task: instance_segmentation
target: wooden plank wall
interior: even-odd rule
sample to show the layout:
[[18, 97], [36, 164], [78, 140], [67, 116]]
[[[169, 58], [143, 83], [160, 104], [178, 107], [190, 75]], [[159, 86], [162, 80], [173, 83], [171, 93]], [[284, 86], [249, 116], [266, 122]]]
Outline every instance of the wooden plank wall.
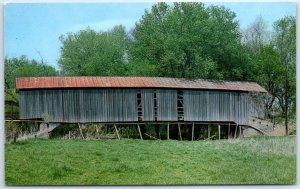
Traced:
[[264, 99], [263, 95], [257, 95], [253, 96], [250, 94], [249, 93], [248, 100], [249, 104], [248, 108], [249, 106], [248, 112], [249, 110], [249, 115], [253, 117], [262, 118], [262, 120], [265, 116], [265, 112], [264, 103], [262, 103]]
[[157, 121], [176, 121], [178, 120], [177, 109], [177, 90], [172, 90], [161, 89], [157, 90]]
[[87, 90], [79, 89], [76, 90], [68, 89], [62, 90], [37, 90], [19, 91], [20, 111], [20, 118], [24, 119], [39, 118], [46, 118], [52, 121], [86, 122], [118, 122], [137, 121], [136, 101], [136, 91], [131, 89], [91, 89]]
[[155, 120], [154, 109], [154, 90], [152, 89], [143, 89], [145, 90], [141, 90], [141, 94], [142, 108], [142, 120], [145, 121], [153, 121]]
[[248, 104], [247, 100], [248, 94], [240, 92], [230, 92], [208, 91], [192, 91], [184, 90], [184, 120], [187, 121], [234, 121], [240, 124], [244, 124], [247, 122], [248, 112]]
[[[20, 118], [24, 119], [41, 118], [46, 118], [50, 121], [65, 122], [133, 122], [138, 121], [137, 116], [137, 90], [133, 89], [58, 89], [54, 90], [33, 90], [19, 91]], [[207, 91], [183, 90], [184, 121], [233, 121], [239, 124], [246, 124], [249, 116], [264, 118], [264, 109], [261, 97], [254, 99], [249, 93], [245, 92]], [[177, 90], [167, 89], [156, 89], [157, 121], [178, 121], [177, 96]], [[154, 105], [154, 89], [141, 89], [142, 115], [142, 121], [155, 121]]]

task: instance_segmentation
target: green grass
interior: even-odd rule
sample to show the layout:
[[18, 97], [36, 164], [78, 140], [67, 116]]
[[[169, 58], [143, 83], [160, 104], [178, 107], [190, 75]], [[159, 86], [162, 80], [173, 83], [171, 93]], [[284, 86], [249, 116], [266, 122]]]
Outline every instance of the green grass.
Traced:
[[40, 139], [23, 141], [15, 144], [5, 144], [5, 180], [7, 185], [138, 185], [205, 184], [294, 184], [296, 180], [296, 155], [295, 151], [296, 137], [262, 137], [239, 140], [203, 141], [165, 141], [117, 140], [44, 140]]

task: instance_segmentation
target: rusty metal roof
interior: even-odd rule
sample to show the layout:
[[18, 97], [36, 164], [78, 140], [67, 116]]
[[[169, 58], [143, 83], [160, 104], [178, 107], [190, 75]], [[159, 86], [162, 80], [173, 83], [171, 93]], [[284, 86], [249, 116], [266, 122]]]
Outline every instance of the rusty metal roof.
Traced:
[[267, 92], [264, 88], [257, 84], [252, 82], [230, 81], [205, 80], [201, 79], [191, 80], [180, 78], [153, 77], [152, 77], [75, 77], [36, 77], [16, 78], [16, 90], [31, 89], [41, 89], [64, 88], [169, 88], [192, 89], [221, 90], [238, 91], [248, 91], [263, 92]]

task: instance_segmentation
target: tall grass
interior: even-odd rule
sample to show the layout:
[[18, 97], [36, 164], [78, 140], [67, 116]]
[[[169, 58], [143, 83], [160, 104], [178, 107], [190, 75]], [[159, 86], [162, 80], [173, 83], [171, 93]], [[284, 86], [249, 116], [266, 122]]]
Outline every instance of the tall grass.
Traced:
[[295, 184], [296, 170], [295, 137], [260, 137], [256, 138], [237, 140], [205, 141], [145, 141], [129, 139], [117, 140], [48, 140], [34, 139], [5, 145], [5, 180], [7, 185], [142, 185], [201, 184]]

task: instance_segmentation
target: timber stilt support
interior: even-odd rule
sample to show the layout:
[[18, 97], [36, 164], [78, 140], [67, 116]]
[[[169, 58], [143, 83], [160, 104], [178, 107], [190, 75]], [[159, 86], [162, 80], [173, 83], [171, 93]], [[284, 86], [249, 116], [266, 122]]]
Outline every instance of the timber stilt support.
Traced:
[[142, 134], [141, 131], [139, 124], [136, 126], [138, 126], [139, 136], [140, 134], [140, 139], [143, 140]]
[[220, 126], [219, 124], [218, 126], [218, 139], [220, 140], [221, 139]]
[[236, 139], [238, 127], [238, 125], [236, 125], [235, 129], [234, 138]]
[[119, 141], [120, 139], [120, 138], [118, 130], [115, 124], [114, 123], [114, 127], [116, 131]]
[[207, 138], [209, 139], [210, 138], [210, 134], [211, 128], [209, 124], [207, 127], [208, 132], [206, 133], [208, 134]]
[[168, 122], [167, 127], [167, 138], [169, 141], [169, 135], [170, 127]]
[[228, 140], [230, 137], [230, 124], [229, 122], [228, 129]]
[[182, 141], [181, 131], [180, 126], [180, 124], [178, 124], [178, 128], [180, 140]]
[[192, 124], [192, 142], [194, 139], [194, 121]]
[[82, 138], [84, 139], [84, 137], [82, 131], [81, 125], [83, 124], [79, 123], [78, 124], [80, 132]]

